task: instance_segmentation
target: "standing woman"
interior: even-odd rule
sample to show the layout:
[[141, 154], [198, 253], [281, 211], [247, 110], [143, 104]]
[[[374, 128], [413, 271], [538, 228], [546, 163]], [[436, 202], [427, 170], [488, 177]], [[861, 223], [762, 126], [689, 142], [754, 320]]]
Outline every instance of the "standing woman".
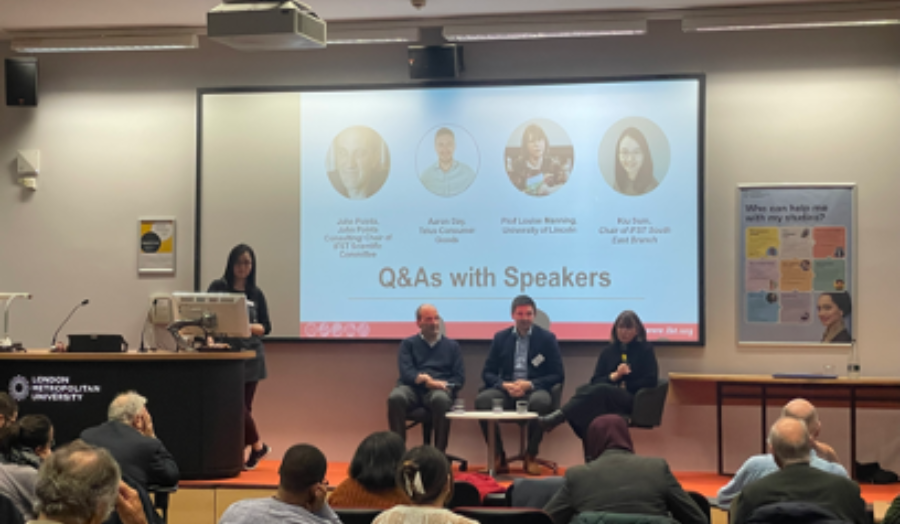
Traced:
[[265, 296], [256, 283], [256, 257], [251, 247], [245, 244], [240, 244], [231, 249], [223, 278], [211, 282], [208, 292], [235, 293], [242, 293], [247, 297], [251, 331], [251, 337], [245, 339], [231, 338], [224, 340], [236, 350], [252, 350], [256, 352], [256, 357], [245, 362], [245, 382], [244, 437], [245, 445], [252, 447], [245, 465], [245, 469], [250, 470], [254, 469], [260, 460], [269, 453], [270, 449], [260, 438], [252, 414], [252, 404], [259, 381], [267, 377], [264, 348], [262, 337], [272, 331]]
[[609, 414], [631, 415], [634, 394], [642, 388], [655, 387], [658, 381], [658, 365], [652, 345], [647, 342], [645, 329], [637, 314], [632, 311], [623, 311], [617, 318], [611, 331], [611, 344], [602, 351], [597, 362], [594, 374], [589, 384], [580, 386], [573, 397], [559, 410], [539, 418], [539, 422], [547, 432], [567, 420], [577, 435], [583, 439], [590, 424], [598, 416]]

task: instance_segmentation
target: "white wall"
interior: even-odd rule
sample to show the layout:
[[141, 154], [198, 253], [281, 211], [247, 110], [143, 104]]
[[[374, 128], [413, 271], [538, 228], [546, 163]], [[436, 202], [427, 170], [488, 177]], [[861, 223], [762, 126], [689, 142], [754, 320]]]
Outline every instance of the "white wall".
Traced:
[[[0, 178], [0, 289], [34, 292], [34, 300], [13, 305], [14, 338], [31, 347], [46, 347], [58, 321], [84, 296], [93, 302], [72, 321], [68, 331], [122, 332], [135, 345], [149, 293], [192, 288], [197, 87], [214, 87], [407, 82], [405, 50], [402, 46], [339, 47], [317, 52], [243, 54], [206, 42], [196, 52], [41, 56], [41, 100], [38, 109], [0, 108], [0, 161], [8, 173]], [[818, 371], [827, 362], [843, 367], [846, 357], [838, 350], [759, 350], [736, 347], [734, 330], [735, 302], [736, 184], [748, 182], [856, 182], [859, 186], [856, 322], [865, 375], [894, 376], [900, 373], [900, 359], [891, 332], [900, 284], [897, 276], [900, 179], [900, 29], [892, 27], [724, 34], [682, 34], [676, 22], [658, 22], [647, 37], [466, 45], [466, 79], [494, 79], [601, 76], [703, 72], [707, 74], [706, 225], [707, 347], [658, 349], [662, 371], [724, 372]], [[270, 379], [261, 385], [256, 406], [262, 434], [280, 453], [297, 441], [315, 442], [333, 460], [348, 460], [359, 440], [369, 431], [386, 428], [385, 398], [396, 377], [394, 344], [269, 344]], [[635, 434], [639, 452], [666, 456], [676, 470], [713, 470], [715, 434], [712, 408], [669, 406], [662, 429]], [[137, 278], [135, 266], [136, 220], [140, 215], [172, 215], [178, 218], [178, 274], [173, 278]], [[899, 468], [896, 417], [868, 411], [861, 416], [861, 457]], [[745, 455], [757, 451], [758, 418], [754, 410], [733, 409], [728, 414], [729, 467], [735, 468]], [[15, 151], [27, 148], [41, 149], [43, 165], [38, 193], [26, 194], [14, 184]], [[588, 379], [599, 348], [580, 345], [564, 345], [568, 391]], [[560, 428], [547, 438], [541, 454], [569, 465], [580, 461], [580, 444], [568, 429]], [[450, 449], [480, 463], [485, 451], [474, 425], [455, 424]], [[846, 413], [826, 409], [824, 437], [848, 458]], [[470, 343], [464, 349], [469, 381], [462, 395], [472, 403], [487, 345]], [[280, 285], [260, 277], [263, 287]]]

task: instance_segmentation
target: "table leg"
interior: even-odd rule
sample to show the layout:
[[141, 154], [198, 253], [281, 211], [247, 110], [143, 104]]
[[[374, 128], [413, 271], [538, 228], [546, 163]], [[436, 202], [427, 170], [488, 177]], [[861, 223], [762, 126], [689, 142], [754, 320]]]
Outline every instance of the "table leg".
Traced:
[[766, 412], [767, 404], [767, 389], [764, 384], [761, 388], [761, 453], [766, 454], [768, 450], [767, 441], [767, 416]]
[[495, 454], [496, 432], [497, 426], [494, 420], [487, 420], [488, 430], [488, 462], [487, 469], [489, 477], [495, 477], [495, 472], [494, 468], [495, 460]]
[[724, 474], [723, 459], [723, 441], [722, 418], [722, 382], [716, 382], [716, 413], [717, 435], [717, 450], [718, 472], [719, 475]]
[[857, 476], [856, 465], [857, 461], [856, 450], [856, 388], [851, 386], [850, 391], [850, 444], [851, 456], [850, 460], [851, 470], [851, 478], [856, 480]]

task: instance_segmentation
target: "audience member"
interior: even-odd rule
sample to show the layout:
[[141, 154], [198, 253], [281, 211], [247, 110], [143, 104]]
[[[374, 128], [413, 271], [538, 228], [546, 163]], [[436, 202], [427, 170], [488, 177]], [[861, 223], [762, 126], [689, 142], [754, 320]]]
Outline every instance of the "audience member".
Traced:
[[[543, 415], [549, 414], [552, 409], [551, 387], [564, 381], [564, 371], [556, 337], [553, 333], [534, 324], [536, 309], [535, 301], [525, 295], [520, 295], [513, 300], [511, 311], [515, 326], [504, 329], [495, 334], [482, 374], [484, 388], [477, 396], [475, 406], [477, 410], [491, 410], [495, 400], [502, 402], [505, 410], [515, 410], [517, 401], [528, 401], [527, 410]], [[544, 431], [536, 419], [529, 423], [528, 441], [525, 460], [525, 471], [532, 475], [539, 475], [541, 471], [536, 459]], [[495, 471], [499, 473], [509, 472], [499, 429], [496, 433], [496, 455]], [[486, 422], [480, 422], [485, 441], [488, 428]]]
[[[847, 477], [847, 472], [843, 466], [837, 462], [837, 457], [830, 445], [818, 441], [818, 436], [821, 430], [821, 424], [815, 407], [808, 401], [804, 399], [794, 399], [784, 406], [782, 410], [782, 416], [795, 418], [803, 421], [807, 426], [812, 446], [810, 453], [810, 466], [831, 473]], [[729, 483], [720, 489], [717, 496], [717, 505], [727, 508], [744, 487], [755, 481], [779, 470], [774, 457], [769, 453], [750, 457], [741, 467]]]
[[755, 511], [769, 504], [801, 502], [814, 504], [830, 512], [843, 521], [861, 524], [869, 522], [858, 484], [846, 478], [810, 467], [810, 455], [812, 444], [807, 426], [802, 420], [790, 417], [781, 417], [772, 427], [769, 437], [770, 449], [780, 470], [745, 486], [732, 505], [733, 524], [743, 524], [752, 518]]
[[451, 500], [453, 492], [453, 480], [449, 463], [445, 455], [434, 447], [428, 446], [419, 446], [406, 453], [397, 471], [396, 478], [397, 484], [411, 500], [411, 505], [398, 505], [381, 513], [372, 524], [477, 524], [475, 521], [453, 513], [444, 507]]
[[634, 454], [632, 441], [625, 421], [620, 415], [603, 415], [593, 420], [586, 433], [586, 450], [591, 461], [587, 464], [569, 468], [565, 474], [565, 482], [562, 487], [544, 508], [555, 524], [567, 524], [580, 513], [587, 512], [665, 516], [672, 515], [680, 524], [708, 524], [707, 517], [687, 494], [672, 474], [666, 461], [661, 458], [642, 457]]
[[28, 415], [0, 429], [0, 493], [10, 499], [27, 521], [37, 517], [34, 511], [35, 497], [35, 487], [41, 462], [50, 455], [53, 444], [53, 428], [49, 418], [43, 415]]
[[291, 447], [285, 454], [279, 469], [280, 481], [275, 497], [242, 500], [231, 505], [221, 517], [219, 524], [340, 524], [340, 520], [327, 503], [326, 498], [328, 482], [325, 477], [327, 466], [326, 456], [317, 448], [307, 444], [299, 444]]
[[16, 420], [18, 413], [18, 405], [15, 399], [13, 399], [7, 392], [0, 392], [0, 428]]
[[441, 335], [440, 330], [441, 319], [436, 308], [428, 303], [417, 308], [416, 317], [420, 333], [402, 341], [399, 350], [398, 362], [400, 377], [388, 400], [388, 418], [390, 430], [398, 434], [406, 442], [406, 414], [409, 409], [423, 404], [431, 412], [436, 447], [442, 451], [446, 451], [451, 424], [445, 415], [451, 408], [456, 391], [464, 386], [465, 374], [462, 356], [457, 342]]
[[887, 510], [882, 521], [882, 524], [900, 524], [900, 495], [896, 496]]
[[119, 467], [107, 450], [91, 446], [79, 439], [58, 449], [45, 460], [39, 471], [36, 487], [37, 503], [35, 509], [39, 518], [28, 524], [98, 524], [105, 521], [115, 510], [123, 524], [147, 524], [143, 506], [137, 492], [123, 483]]
[[393, 432], [377, 432], [366, 437], [359, 445], [349, 467], [349, 478], [340, 483], [329, 496], [328, 501], [333, 508], [389, 508], [399, 504], [409, 504], [409, 499], [396, 484], [396, 471], [406, 450], [402, 439]]
[[133, 391], [120, 394], [111, 403], [108, 410], [108, 421], [98, 426], [84, 430], [80, 437], [87, 443], [107, 449], [119, 463], [124, 474], [145, 488], [152, 486], [175, 486], [179, 479], [179, 470], [175, 460], [155, 434], [151, 415], [146, 407], [147, 399]]

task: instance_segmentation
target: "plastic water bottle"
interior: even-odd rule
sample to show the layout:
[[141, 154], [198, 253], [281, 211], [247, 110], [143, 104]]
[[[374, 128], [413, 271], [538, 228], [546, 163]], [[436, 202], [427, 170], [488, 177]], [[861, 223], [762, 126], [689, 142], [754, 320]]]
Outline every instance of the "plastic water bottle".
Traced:
[[860, 378], [860, 360], [856, 341], [854, 339], [851, 343], [851, 350], [848, 361], [847, 368], [847, 375], [848, 379], [856, 379]]

